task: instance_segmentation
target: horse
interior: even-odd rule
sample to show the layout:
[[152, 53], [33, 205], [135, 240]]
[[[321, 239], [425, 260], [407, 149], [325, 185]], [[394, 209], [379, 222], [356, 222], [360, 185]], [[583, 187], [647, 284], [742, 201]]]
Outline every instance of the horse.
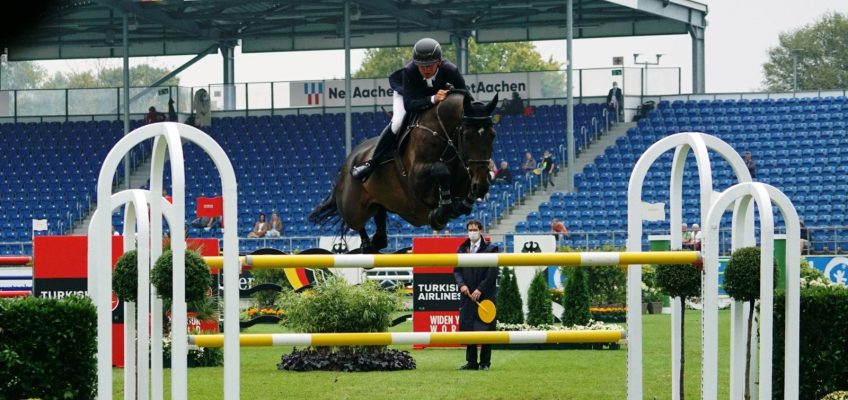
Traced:
[[[488, 191], [490, 178], [488, 166], [495, 137], [492, 116], [498, 101], [497, 93], [489, 103], [473, 102], [470, 94], [463, 90], [451, 90], [444, 100], [434, 107], [410, 118], [405, 135], [398, 140], [401, 144], [393, 159], [375, 170], [365, 182], [354, 179], [349, 173], [353, 166], [370, 158], [377, 143], [377, 137], [362, 142], [345, 158], [330, 194], [310, 213], [309, 221], [321, 225], [340, 223], [342, 237], [350, 229], [357, 231], [361, 238], [361, 253], [376, 253], [388, 245], [386, 225], [387, 212], [393, 212], [416, 227], [428, 224], [435, 230], [441, 230], [451, 219], [471, 213], [475, 199], [484, 197]], [[370, 239], [365, 228], [372, 217], [377, 229]]]

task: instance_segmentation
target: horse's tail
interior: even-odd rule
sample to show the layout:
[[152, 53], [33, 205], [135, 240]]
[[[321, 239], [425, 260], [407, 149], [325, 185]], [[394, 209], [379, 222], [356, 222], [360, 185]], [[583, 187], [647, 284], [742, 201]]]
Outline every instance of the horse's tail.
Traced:
[[343, 236], [347, 232], [348, 228], [342, 219], [336, 203], [335, 192], [335, 187], [333, 187], [327, 196], [319, 205], [315, 207], [309, 215], [308, 220], [313, 223], [322, 226], [328, 226], [340, 225], [340, 230]]

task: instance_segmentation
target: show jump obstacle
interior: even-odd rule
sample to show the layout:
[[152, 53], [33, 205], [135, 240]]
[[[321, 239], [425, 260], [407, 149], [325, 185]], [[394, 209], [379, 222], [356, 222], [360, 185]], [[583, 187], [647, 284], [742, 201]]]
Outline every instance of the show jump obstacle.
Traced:
[[[672, 248], [680, 248], [682, 205], [683, 168], [689, 151], [695, 152], [701, 188], [701, 220], [705, 222], [703, 243], [704, 284], [702, 399], [717, 398], [717, 322], [718, 230], [721, 217], [731, 206], [733, 211], [733, 249], [754, 244], [754, 204], [760, 212], [761, 228], [763, 289], [760, 321], [759, 398], [771, 398], [772, 336], [772, 268], [773, 235], [772, 202], [777, 204], [787, 224], [786, 388], [786, 399], [798, 397], [799, 230], [798, 217], [790, 201], [774, 187], [752, 182], [741, 158], [726, 142], [702, 133], [681, 133], [664, 138], [649, 148], [635, 166], [628, 189], [628, 252], [614, 253], [350, 255], [300, 255], [239, 257], [236, 230], [229, 229], [224, 232], [224, 257], [206, 257], [209, 267], [224, 269], [224, 334], [188, 336], [184, 329], [172, 329], [172, 399], [187, 399], [187, 344], [225, 348], [224, 399], [239, 399], [239, 347], [246, 346], [305, 345], [369, 345], [459, 343], [513, 343], [614, 342], [625, 338], [622, 331], [402, 333], [359, 333], [238, 335], [238, 276], [241, 266], [256, 268], [313, 267], [358, 268], [412, 266], [456, 266], [471, 267], [559, 265], [628, 265], [627, 285], [628, 399], [642, 399], [641, 263], [690, 264], [701, 258], [697, 252], [642, 252], [642, 188], [648, 169], [665, 151], [675, 150], [669, 203]], [[144, 126], [124, 137], [107, 156], [98, 179], [98, 206], [89, 229], [89, 292], [98, 306], [98, 397], [106, 400], [112, 398], [110, 301], [111, 269], [109, 263], [111, 222], [111, 211], [125, 204], [126, 238], [138, 237], [139, 294], [137, 324], [128, 329], [127, 344], [138, 343], [135, 367], [127, 360], [124, 389], [129, 398], [162, 399], [161, 302], [149, 286], [150, 263], [161, 255], [162, 219], [170, 220], [174, 267], [173, 326], [185, 326], [187, 320], [184, 288], [185, 212], [185, 180], [181, 139], [189, 140], [210, 154], [222, 177], [225, 221], [237, 227], [236, 184], [232, 166], [221, 148], [207, 134], [188, 126], [170, 122]], [[150, 191], [130, 190], [111, 195], [111, 184], [119, 161], [134, 145], [155, 137]], [[733, 304], [731, 359], [731, 398], [738, 398], [744, 385], [737, 377], [744, 366], [745, 321], [742, 303]], [[727, 159], [740, 183], [714, 196], [708, 149]], [[677, 322], [673, 322], [672, 398], [677, 396], [680, 337]], [[165, 155], [171, 157], [173, 207], [161, 198]], [[124, 250], [134, 249], [134, 240], [125, 239]], [[679, 321], [680, 309], [673, 309], [673, 321]], [[148, 325], [147, 312], [152, 313], [153, 326]]]

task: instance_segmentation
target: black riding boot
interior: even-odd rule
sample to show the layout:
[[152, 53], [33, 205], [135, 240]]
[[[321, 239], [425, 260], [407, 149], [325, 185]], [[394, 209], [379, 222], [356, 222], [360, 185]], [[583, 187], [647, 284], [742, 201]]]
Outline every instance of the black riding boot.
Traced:
[[391, 131], [391, 123], [384, 128], [381, 134], [371, 159], [362, 164], [354, 166], [351, 170], [351, 174], [353, 178], [360, 180], [364, 182], [368, 178], [375, 168], [392, 155], [396, 142], [395, 134]]

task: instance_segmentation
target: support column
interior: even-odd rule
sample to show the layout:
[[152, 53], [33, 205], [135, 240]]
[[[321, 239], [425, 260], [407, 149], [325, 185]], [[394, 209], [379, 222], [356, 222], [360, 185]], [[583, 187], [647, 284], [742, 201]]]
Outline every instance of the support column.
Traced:
[[224, 110], [231, 110], [235, 109], [235, 91], [234, 56], [234, 50], [236, 43], [234, 42], [229, 42], [227, 43], [222, 43], [220, 47], [223, 59], [223, 84]]
[[[123, 121], [124, 135], [128, 134], [130, 130], [130, 114], [129, 83], [129, 63], [128, 20], [128, 12], [123, 14], [122, 28], [123, 44], [122, 42], [123, 58], [123, 72], [122, 76], [123, 94], [122, 98], [123, 108]], [[124, 157], [124, 189], [130, 189], [130, 158], [128, 153]]]
[[454, 42], [456, 53], [456, 64], [463, 75], [468, 74], [468, 37], [464, 34], [456, 34]]
[[704, 42], [705, 38], [705, 28], [690, 25], [689, 32], [692, 39], [692, 93], [694, 94], [705, 93], [705, 46]]
[[345, 155], [349, 155], [352, 149], [352, 136], [351, 93], [350, 51], [350, 1], [345, 1], [344, 6], [344, 43], [345, 65], [345, 151]]
[[573, 105], [574, 107], [573, 94], [573, 53], [572, 49], [573, 35], [573, 0], [567, 0], [567, 73], [566, 82], [567, 104], [567, 121], [566, 125], [567, 129], [566, 143], [567, 155], [567, 178], [566, 187], [572, 191], [574, 188], [575, 153], [574, 130], [573, 120], [574, 116]]

